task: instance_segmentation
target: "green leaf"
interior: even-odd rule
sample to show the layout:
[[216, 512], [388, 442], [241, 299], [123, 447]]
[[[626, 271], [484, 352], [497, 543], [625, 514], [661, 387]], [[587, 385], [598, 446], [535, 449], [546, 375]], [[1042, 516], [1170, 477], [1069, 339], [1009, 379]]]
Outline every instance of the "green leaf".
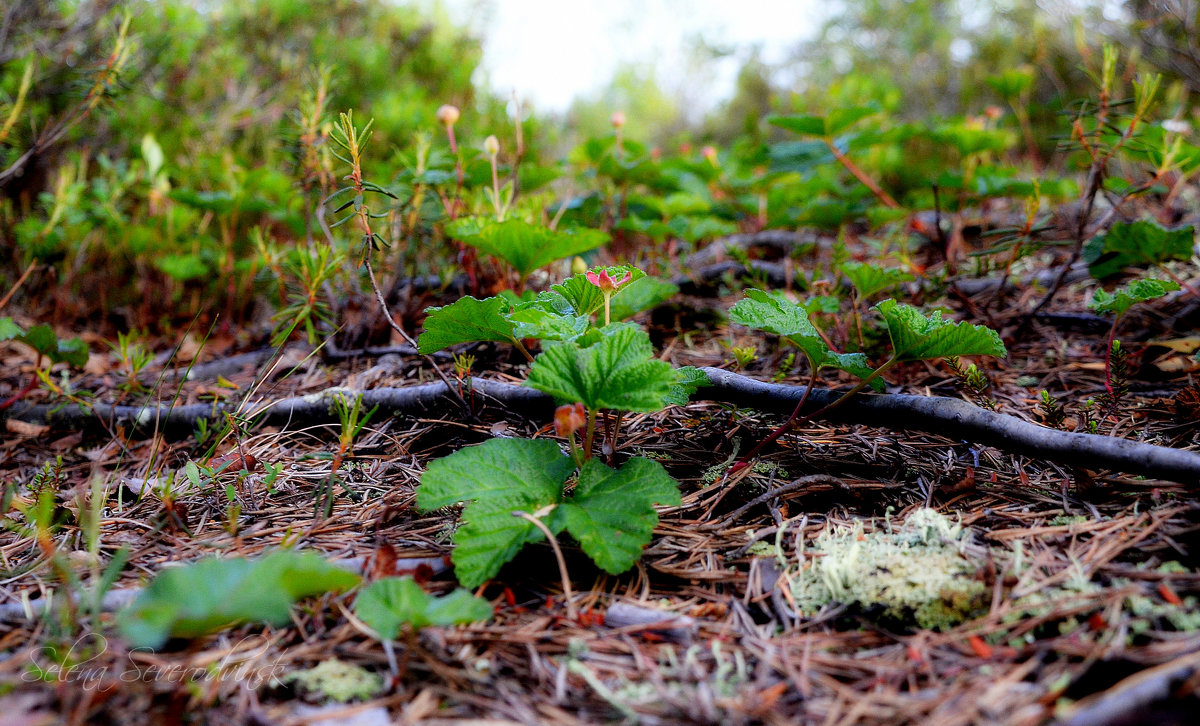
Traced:
[[[815, 309], [816, 304], [798, 304], [791, 301], [783, 291], [768, 292], [751, 288], [744, 291], [746, 297], [730, 308], [730, 319], [739, 324], [778, 335], [802, 351], [813, 369], [830, 367], [846, 371], [861, 378], [867, 378], [873, 371], [865, 355], [860, 353], [846, 354], [831, 351], [810, 321], [810, 309]], [[870, 383], [877, 391], [882, 388], [883, 382], [876, 378]]]
[[576, 468], [570, 458], [562, 454], [556, 442], [546, 440], [494, 439], [481, 445], [463, 449], [431, 463], [422, 477], [417, 494], [417, 508], [424, 512], [463, 502], [469, 502], [462, 513], [463, 523], [454, 535], [455, 548], [452, 556], [459, 582], [468, 587], [476, 587], [492, 577], [527, 543], [541, 539], [544, 535], [532, 523], [510, 515], [515, 510], [533, 512], [559, 501], [564, 480]]
[[446, 230], [450, 236], [509, 263], [522, 277], [555, 261], [593, 249], [606, 243], [610, 237], [606, 233], [592, 229], [578, 229], [556, 230], [534, 225], [519, 219], [512, 219], [501, 222], [476, 218], [464, 218], [447, 225]]
[[658, 519], [654, 505], [680, 506], [681, 498], [677, 482], [656, 462], [636, 456], [618, 470], [611, 469], [595, 459], [586, 460], [581, 470], [578, 483], [570, 500], [559, 508], [566, 528], [598, 566], [611, 574], [619, 574], [633, 566], [650, 540]]
[[530, 370], [526, 384], [550, 394], [561, 403], [582, 402], [589, 410], [610, 409], [628, 411], [654, 412], [663, 408], [672, 386], [677, 383], [676, 375], [669, 363], [655, 359], [652, 344], [647, 333], [638, 326], [627, 326], [606, 335], [590, 347], [580, 348], [569, 344], [559, 345], [545, 350], [538, 356]]
[[1189, 226], [1170, 230], [1149, 219], [1126, 223], [1116, 223], [1104, 234], [1096, 236], [1085, 244], [1082, 258], [1088, 266], [1090, 274], [1097, 279], [1103, 279], [1122, 272], [1126, 267], [1158, 264], [1174, 259], [1186, 260], [1192, 256], [1195, 236], [1194, 227]]
[[455, 344], [467, 342], [494, 341], [514, 343], [514, 325], [505, 317], [511, 306], [501, 297], [492, 297], [481, 300], [466, 295], [448, 306], [427, 308], [426, 312], [425, 329], [418, 338], [418, 351], [423, 354], [430, 354]]
[[826, 118], [826, 133], [830, 136], [836, 136], [849, 128], [862, 119], [879, 113], [880, 109], [876, 106], [867, 106], [834, 108]]
[[902, 270], [885, 268], [865, 263], [852, 261], [844, 263], [839, 267], [854, 286], [860, 298], [866, 299], [878, 293], [889, 289], [903, 282], [913, 281], [914, 277], [910, 274]]
[[22, 328], [10, 317], [0, 318], [0, 341], [16, 339], [24, 334]]
[[1172, 281], [1151, 278], [1133, 280], [1127, 285], [1116, 290], [1111, 294], [1101, 289], [1096, 290], [1089, 304], [1089, 308], [1099, 313], [1114, 313], [1118, 318], [1136, 303], [1152, 300], [1161, 297], [1169, 292], [1180, 290], [1180, 285]]
[[625, 320], [644, 310], [650, 309], [673, 297], [678, 291], [678, 286], [655, 277], [647, 276], [634, 280], [620, 289], [612, 296], [610, 304], [612, 320]]
[[[584, 316], [593, 314], [603, 307], [603, 295], [599, 288], [587, 280], [586, 273], [579, 273], [552, 287], [548, 295], [564, 302], [574, 314]], [[646, 276], [642, 270], [632, 266], [610, 266], [605, 268], [593, 268], [591, 272], [597, 272], [601, 269], [606, 269], [613, 278], [618, 279], [629, 273], [633, 280], [614, 294], [611, 303], [614, 320], [624, 319], [616, 314], [623, 293], [641, 282]], [[637, 301], [636, 292], [634, 297], [628, 298], [624, 304], [628, 307], [634, 307]], [[639, 310], [634, 310], [623, 317], [629, 317]]]
[[445, 626], [491, 619], [494, 610], [487, 601], [476, 597], [464, 589], [457, 589], [452, 594], [440, 598], [432, 596], [410, 577], [390, 577], [381, 579], [371, 584], [358, 595], [355, 604], [355, 614], [383, 640], [388, 641], [395, 639], [403, 626], [407, 625], [416, 630], [430, 625]]
[[26, 344], [42, 355], [48, 356], [53, 352], [57, 352], [58, 340], [53, 328], [45, 324], [40, 324], [32, 327], [16, 340]]
[[118, 615], [117, 624], [120, 632], [132, 647], [158, 648], [170, 637], [195, 637], [243, 622], [262, 621], [275, 625], [287, 624], [291, 605], [299, 599], [328, 592], [347, 590], [359, 583], [359, 577], [330, 563], [316, 553], [279, 550], [257, 560], [207, 558], [186, 566], [166, 569], [146, 588], [133, 604]]
[[826, 122], [824, 117], [809, 115], [794, 115], [792, 116], [772, 116], [767, 119], [770, 124], [802, 135], [823, 137], [827, 135], [826, 128]]
[[[27, 332], [8, 338], [0, 337], [0, 340], [11, 339], [24, 343], [49, 359], [52, 363], [65, 362], [74, 367], [83, 367], [87, 362], [89, 353], [87, 344], [81, 338], [65, 339], [59, 339], [52, 328], [45, 324], [32, 326]], [[7, 318], [11, 326], [7, 330], [20, 329]], [[3, 320], [0, 320], [0, 327], [4, 327]]]
[[779, 335], [803, 351], [814, 367], [821, 364], [829, 350], [812, 324], [806, 308], [791, 301], [783, 291], [766, 291], [749, 288], [744, 290], [745, 297], [730, 308], [730, 320], [741, 325]]
[[153, 262], [156, 267], [176, 281], [183, 282], [208, 276], [212, 273], [210, 267], [206, 262], [203, 256], [196, 254], [169, 254], [158, 258]]
[[893, 356], [900, 361], [924, 360], [964, 355], [984, 355], [1005, 357], [1007, 352], [998, 334], [988, 327], [964, 322], [957, 323], [943, 319], [940, 310], [927, 317], [914, 307], [887, 299], [873, 307], [884, 317], [893, 346]]
[[48, 356], [54, 362], [64, 362], [76, 368], [81, 368], [88, 362], [89, 352], [86, 342], [79, 338], [58, 339], [56, 350]]
[[599, 288], [588, 281], [585, 273], [580, 273], [565, 280], [561, 283], [551, 287], [551, 295], [556, 294], [561, 297], [576, 315], [586, 316], [592, 314], [603, 307], [603, 296]]
[[832, 137], [841, 133], [862, 119], [880, 112], [876, 106], [860, 106], [857, 107], [836, 108], [825, 117], [809, 115], [778, 116], [768, 117], [768, 123], [802, 135], [824, 137]]
[[675, 370], [677, 378], [676, 383], [671, 386], [665, 401], [666, 405], [677, 405], [682, 406], [688, 404], [691, 396], [698, 388], [710, 385], [711, 381], [703, 371], [693, 366], [684, 366]]
[[574, 340], [587, 331], [590, 325], [590, 318], [573, 315], [565, 315], [549, 311], [541, 307], [528, 307], [511, 313], [506, 317], [513, 325], [514, 336], [520, 339], [533, 338], [543, 340], [566, 341]]

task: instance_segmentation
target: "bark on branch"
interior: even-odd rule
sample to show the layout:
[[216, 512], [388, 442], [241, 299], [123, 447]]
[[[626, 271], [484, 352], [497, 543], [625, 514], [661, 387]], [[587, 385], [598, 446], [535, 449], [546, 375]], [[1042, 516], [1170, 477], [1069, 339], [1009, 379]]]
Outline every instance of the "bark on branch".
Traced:
[[[898, 394], [860, 394], [833, 411], [830, 420], [901, 430], [924, 431], [1071, 466], [1119, 471], [1190, 484], [1200, 483], [1200, 453], [1105, 436], [1055, 431], [1011, 416], [990, 412], [958, 399]], [[17, 405], [10, 410], [8, 417], [60, 427], [83, 428], [119, 424], [130, 430], [157, 430], [166, 434], [189, 434], [201, 418], [219, 423], [225, 412], [238, 411], [271, 426], [336, 420], [334, 404], [340, 398], [348, 402], [361, 392], [364, 407], [379, 406], [381, 414], [461, 416], [455, 394], [439, 382], [403, 388], [380, 388], [360, 392], [337, 388], [302, 397], [241, 404], [199, 404], [177, 407], [92, 405], [89, 410], [76, 406]], [[766, 383], [717, 368], [703, 368], [713, 384], [694, 393], [693, 401], [717, 401], [784, 415], [790, 413], [804, 393], [804, 386]], [[466, 398], [477, 408], [494, 404], [539, 422], [551, 420], [555, 404], [549, 395], [515, 384], [472, 378]], [[815, 389], [806, 402], [804, 412], [814, 411], [834, 401], [841, 393], [826, 389]]]

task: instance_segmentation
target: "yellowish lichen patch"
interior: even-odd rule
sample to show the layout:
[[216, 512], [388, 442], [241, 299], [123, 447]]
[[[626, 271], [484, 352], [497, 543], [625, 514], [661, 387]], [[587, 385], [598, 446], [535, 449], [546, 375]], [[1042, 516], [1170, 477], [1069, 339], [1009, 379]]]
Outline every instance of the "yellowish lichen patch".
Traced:
[[922, 628], [941, 630], [952, 627], [981, 613], [986, 601], [987, 587], [974, 576], [979, 566], [962, 553], [969, 535], [959, 524], [930, 509], [914, 511], [904, 522], [873, 532], [865, 532], [861, 523], [828, 528], [817, 537], [800, 570], [792, 575], [792, 592], [801, 611], [811, 615], [830, 602], [840, 602], [856, 606], [868, 612], [881, 612], [884, 618], [911, 623]]
[[311, 694], [325, 697], [340, 702], [346, 702], [357, 699], [368, 700], [384, 687], [382, 677], [359, 666], [333, 658], [322, 662], [313, 668], [294, 672], [288, 675], [285, 680], [295, 683]]

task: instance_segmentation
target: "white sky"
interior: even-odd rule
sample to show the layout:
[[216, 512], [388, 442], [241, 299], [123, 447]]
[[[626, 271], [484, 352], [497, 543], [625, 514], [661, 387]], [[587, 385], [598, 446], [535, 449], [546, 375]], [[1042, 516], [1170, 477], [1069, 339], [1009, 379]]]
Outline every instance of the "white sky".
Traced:
[[[484, 38], [483, 80], [496, 92], [507, 95], [514, 89], [538, 111], [564, 111], [575, 97], [603, 88], [620, 65], [630, 63], [654, 67], [665, 88], [671, 88], [683, 76], [689, 39], [701, 34], [710, 45], [762, 46], [764, 61], [777, 62], [799, 41], [814, 34], [824, 17], [815, 0], [442, 0], [455, 23], [466, 25]], [[743, 53], [716, 66], [717, 80], [700, 94], [688, 93], [709, 105], [730, 96]]]

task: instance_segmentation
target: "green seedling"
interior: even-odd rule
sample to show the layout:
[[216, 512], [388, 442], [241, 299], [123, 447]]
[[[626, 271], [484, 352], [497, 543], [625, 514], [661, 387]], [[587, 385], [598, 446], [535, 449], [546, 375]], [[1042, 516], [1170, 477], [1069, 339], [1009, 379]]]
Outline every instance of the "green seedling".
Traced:
[[1122, 380], [1124, 372], [1125, 352], [1119, 341], [1115, 339], [1115, 333], [1123, 315], [1135, 304], [1160, 298], [1170, 292], [1180, 290], [1180, 285], [1173, 281], [1149, 278], [1135, 280], [1111, 293], [1097, 288], [1089, 304], [1089, 308], [1098, 313], [1114, 313], [1114, 319], [1107, 338], [1106, 352], [1105, 379], [1106, 394], [1112, 400], [1119, 398], [1117, 390], [1118, 386], [1114, 386], [1114, 361], [1118, 361]]
[[493, 609], [489, 603], [465, 590], [459, 589], [444, 597], [435, 597], [429, 594], [412, 577], [387, 577], [371, 583], [356, 596], [355, 613], [383, 641], [395, 640], [404, 628], [416, 630], [429, 626], [446, 626], [487, 620], [492, 617]]
[[[778, 294], [773, 295], [757, 290], [746, 290], [747, 298], [731, 308], [731, 318], [740, 323], [779, 334], [798, 347], [808, 358], [812, 377], [797, 407], [787, 421], [741, 459], [730, 471], [735, 472], [749, 466], [751, 461], [763, 448], [776, 440], [791, 427], [828, 413], [868, 386], [881, 390], [883, 373], [901, 362], [971, 355], [1007, 356], [1007, 352], [997, 333], [985, 326], [954, 322], [943, 319], [940, 312], [925, 316], [916, 308], [887, 299], [873, 307], [884, 319], [892, 345], [892, 355], [879, 367], [872, 369], [863, 354], [838, 354], [831, 351], [809, 321], [807, 307], [792, 303]], [[802, 419], [796, 419], [816, 381], [816, 373], [823, 367], [839, 368], [860, 377], [859, 383], [832, 403]]]
[[33, 349], [36, 354], [35, 368], [36, 374], [27, 385], [7, 399], [0, 402], [0, 410], [10, 407], [29, 393], [37, 385], [37, 381], [41, 380], [54, 390], [59, 388], [49, 379], [49, 367], [56, 363], [64, 362], [73, 367], [82, 368], [88, 361], [88, 346], [81, 338], [60, 339], [49, 325], [35, 325], [27, 331], [13, 321], [12, 317], [1, 317], [0, 322], [0, 342], [11, 340], [22, 343]]
[[524, 290], [526, 281], [531, 273], [556, 261], [568, 258], [596, 248], [606, 243], [609, 237], [606, 233], [592, 229], [555, 230], [535, 225], [520, 219], [510, 219], [502, 221], [474, 217], [459, 219], [445, 226], [450, 237], [507, 263], [516, 275], [517, 280], [514, 290], [519, 297]]
[[[554, 441], [515, 439], [494, 439], [478, 446], [464, 449], [431, 463], [421, 479], [416, 505], [423, 512], [465, 502], [461, 525], [455, 533], [453, 559], [459, 581], [468, 587], [476, 587], [492, 577], [527, 544], [543, 540], [546, 535], [534, 523], [512, 516], [513, 511], [535, 512], [554, 536], [568, 530], [600, 568], [615, 575], [633, 567], [659, 519], [654, 505], [679, 506], [681, 499], [676, 481], [657, 462], [635, 456], [619, 469], [613, 469], [593, 458], [578, 466], [570, 456], [562, 454]], [[569, 495], [564, 489], [571, 478], [577, 482]]]
[[155, 578], [131, 606], [118, 614], [117, 629], [132, 647], [158, 648], [171, 637], [198, 637], [239, 623], [260, 621], [279, 626], [288, 623], [292, 604], [306, 597], [350, 589], [359, 583], [359, 577], [330, 563], [315, 553], [279, 550], [258, 559], [233, 558], [227, 559], [207, 558], [183, 567], [169, 568]]

